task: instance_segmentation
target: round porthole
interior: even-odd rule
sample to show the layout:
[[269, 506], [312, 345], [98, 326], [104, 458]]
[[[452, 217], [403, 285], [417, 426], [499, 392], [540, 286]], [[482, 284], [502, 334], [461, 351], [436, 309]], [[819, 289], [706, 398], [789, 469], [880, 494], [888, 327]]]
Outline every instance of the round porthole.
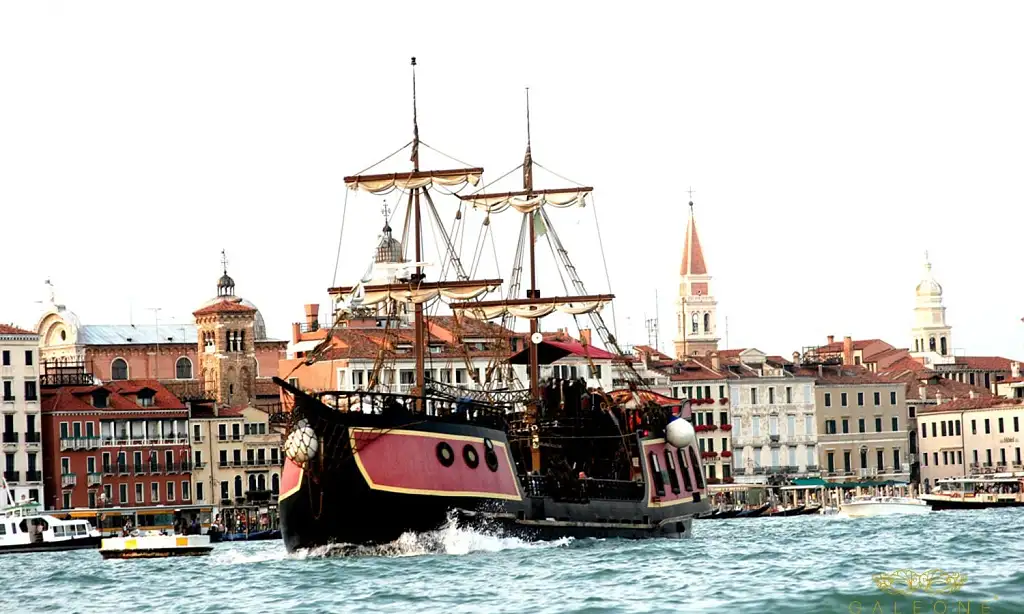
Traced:
[[477, 468], [479, 464], [479, 456], [472, 444], [466, 444], [463, 449], [463, 456], [464, 460], [469, 467], [473, 469]]
[[454, 451], [448, 443], [444, 442], [440, 442], [436, 447], [436, 456], [441, 464], [446, 467], [450, 467], [455, 461]]
[[494, 447], [493, 441], [486, 437], [483, 441], [484, 446], [486, 451], [493, 451]]
[[498, 468], [498, 460], [497, 455], [493, 449], [489, 449], [485, 451], [485, 462], [488, 468], [493, 472], [497, 472]]

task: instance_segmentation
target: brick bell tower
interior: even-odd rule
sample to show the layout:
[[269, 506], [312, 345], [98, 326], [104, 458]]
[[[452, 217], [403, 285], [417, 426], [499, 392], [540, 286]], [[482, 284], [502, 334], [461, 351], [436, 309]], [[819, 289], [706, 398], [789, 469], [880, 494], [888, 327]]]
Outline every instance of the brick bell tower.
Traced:
[[235, 296], [235, 283], [227, 273], [227, 259], [222, 250], [223, 274], [218, 282], [216, 297], [194, 312], [198, 336], [198, 351], [200, 374], [206, 396], [216, 401], [217, 407], [232, 407], [251, 404], [255, 398], [255, 380], [257, 373], [257, 364], [255, 350], [255, 328], [257, 309], [246, 301]]

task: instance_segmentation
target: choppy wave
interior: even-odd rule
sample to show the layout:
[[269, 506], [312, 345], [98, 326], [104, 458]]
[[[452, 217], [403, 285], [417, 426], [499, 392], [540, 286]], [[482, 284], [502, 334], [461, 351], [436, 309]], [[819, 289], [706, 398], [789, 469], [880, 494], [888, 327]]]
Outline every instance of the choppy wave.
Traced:
[[[925, 570], [935, 568], [967, 574], [968, 580], [962, 591], [944, 601], [947, 612], [957, 612], [957, 599], [971, 602], [976, 613], [983, 601], [991, 614], [1024, 613], [1024, 548], [1019, 537], [1024, 510], [996, 510], [863, 519], [809, 517], [696, 521], [692, 540], [564, 540], [557, 542], [532, 542], [499, 532], [466, 530], [451, 522], [434, 532], [404, 535], [390, 544], [369, 548], [342, 546], [288, 555], [280, 542], [219, 543], [210, 557], [154, 560], [103, 561], [95, 551], [0, 556], [0, 612], [209, 612], [470, 612], [719, 612], [732, 614], [912, 612], [911, 602], [878, 592], [871, 575], [901, 569]], [[921, 611], [932, 611], [933, 600], [924, 599]]]

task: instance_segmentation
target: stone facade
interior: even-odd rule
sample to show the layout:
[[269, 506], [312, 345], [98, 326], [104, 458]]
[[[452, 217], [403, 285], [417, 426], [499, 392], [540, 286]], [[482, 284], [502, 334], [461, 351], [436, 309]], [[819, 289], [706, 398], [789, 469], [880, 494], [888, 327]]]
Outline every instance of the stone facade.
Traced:
[[41, 503], [43, 495], [43, 475], [39, 379], [39, 366], [38, 337], [35, 333], [0, 323], [0, 449], [2, 453], [2, 475], [8, 484], [16, 501], [34, 500]]

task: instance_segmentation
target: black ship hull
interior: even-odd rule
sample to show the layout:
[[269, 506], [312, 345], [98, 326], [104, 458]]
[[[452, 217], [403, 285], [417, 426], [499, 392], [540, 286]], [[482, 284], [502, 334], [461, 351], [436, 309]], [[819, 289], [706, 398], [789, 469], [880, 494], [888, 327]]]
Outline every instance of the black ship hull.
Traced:
[[[282, 536], [289, 551], [335, 544], [360, 545], [388, 544], [406, 533], [433, 531], [455, 520], [463, 525], [498, 529], [507, 534], [527, 539], [548, 540], [567, 537], [678, 538], [690, 536], [692, 516], [708, 511], [699, 465], [687, 461], [697, 457], [693, 450], [676, 450], [657, 437], [638, 438], [638, 462], [642, 475], [633, 480], [575, 479], [556, 488], [552, 476], [524, 473], [513, 455], [505, 430], [450, 417], [434, 418], [397, 412], [368, 413], [339, 411], [293, 389], [295, 398], [294, 412], [317, 436], [317, 453], [301, 466], [290, 456], [286, 457], [279, 508]], [[662, 460], [652, 469], [648, 459], [656, 456]]]

